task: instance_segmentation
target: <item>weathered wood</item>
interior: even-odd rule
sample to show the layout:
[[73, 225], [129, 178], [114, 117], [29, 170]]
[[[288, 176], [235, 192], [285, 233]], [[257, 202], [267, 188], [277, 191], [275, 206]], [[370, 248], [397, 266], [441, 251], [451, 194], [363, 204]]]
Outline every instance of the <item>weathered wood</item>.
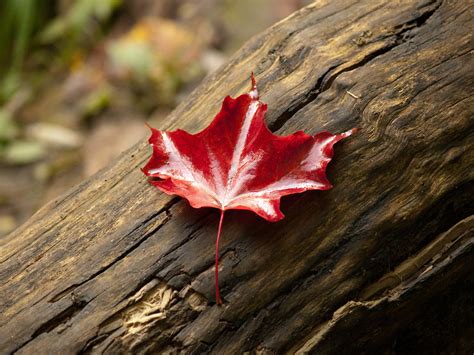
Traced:
[[248, 42], [221, 71], [209, 78], [162, 123], [161, 129], [182, 128], [196, 133], [211, 121], [226, 93], [237, 95], [247, 88], [250, 71], [255, 71], [263, 101], [269, 104], [267, 119], [272, 130], [285, 135], [301, 128], [312, 134], [323, 129], [339, 132], [358, 126], [361, 132], [336, 146], [336, 157], [328, 172], [335, 189], [323, 192], [310, 192], [283, 199], [282, 208], [288, 217], [272, 225], [245, 211], [230, 212], [226, 221], [221, 249], [221, 290], [226, 303], [221, 308], [213, 303], [213, 247], [219, 212], [207, 209], [193, 210], [182, 199], [165, 196], [149, 185], [140, 170], [150, 153], [145, 141], [122, 155], [111, 166], [38, 212], [21, 228], [0, 242], [0, 350], [5, 353], [186, 352], [238, 353], [245, 351], [334, 353], [338, 351], [473, 351], [473, 324], [473, 256], [473, 166], [474, 158], [472, 1], [332, 1], [327, 0], [305, 8]]

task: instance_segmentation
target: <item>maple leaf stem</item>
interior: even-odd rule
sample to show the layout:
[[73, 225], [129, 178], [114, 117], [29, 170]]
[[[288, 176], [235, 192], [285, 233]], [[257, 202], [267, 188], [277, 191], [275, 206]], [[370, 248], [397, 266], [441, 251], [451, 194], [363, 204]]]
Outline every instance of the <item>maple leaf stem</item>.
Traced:
[[224, 219], [224, 210], [221, 210], [220, 218], [217, 235], [215, 249], [215, 283], [216, 299], [216, 303], [220, 305], [223, 303], [220, 294], [218, 276], [219, 270], [218, 272], [219, 256], [219, 243], [221, 235], [223, 221]]

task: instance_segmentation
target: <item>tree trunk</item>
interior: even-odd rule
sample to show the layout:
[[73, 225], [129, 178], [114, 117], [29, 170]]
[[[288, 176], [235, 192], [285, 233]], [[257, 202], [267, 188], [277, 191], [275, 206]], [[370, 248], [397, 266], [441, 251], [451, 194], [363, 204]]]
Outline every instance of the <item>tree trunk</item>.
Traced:
[[333, 190], [309, 192], [282, 199], [285, 219], [273, 225], [248, 212], [232, 211], [227, 214], [221, 242], [220, 283], [225, 305], [215, 305], [213, 253], [219, 210], [190, 208], [185, 200], [163, 194], [149, 184], [140, 169], [151, 154], [145, 139], [97, 175], [43, 208], [18, 230], [0, 242], [0, 351], [4, 353], [121, 353], [168, 352], [233, 354], [247, 351], [259, 353], [303, 352], [326, 353], [349, 352], [472, 352], [474, 348], [473, 269], [473, 166], [474, 158], [472, 1], [317, 1], [249, 41], [224, 68], [208, 79], [162, 123], [160, 129], [202, 130], [215, 116], [225, 95], [246, 92], [251, 70], [256, 74], [262, 101], [270, 105], [266, 119], [272, 131], [285, 135], [301, 129], [312, 134], [325, 129], [337, 134], [357, 126], [361, 131], [336, 146], [336, 155], [328, 171]]

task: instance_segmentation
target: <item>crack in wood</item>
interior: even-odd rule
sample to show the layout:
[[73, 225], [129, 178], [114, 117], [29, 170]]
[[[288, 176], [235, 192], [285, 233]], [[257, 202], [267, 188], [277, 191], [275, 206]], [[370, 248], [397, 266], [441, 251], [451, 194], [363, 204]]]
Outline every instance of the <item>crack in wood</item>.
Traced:
[[[354, 324], [355, 320], [363, 316], [366, 311], [373, 312], [374, 309], [382, 307], [390, 307], [390, 304], [396, 304], [403, 303], [405, 297], [414, 292], [423, 292], [423, 285], [427, 284], [438, 274], [443, 272], [454, 264], [458, 263], [460, 258], [467, 255], [472, 254], [474, 243], [474, 238], [471, 233], [465, 233], [464, 226], [468, 224], [472, 233], [474, 226], [474, 216], [461, 221], [451, 228], [447, 233], [461, 233], [460, 238], [464, 238], [464, 242], [459, 244], [453, 251], [446, 255], [443, 261], [438, 263], [433, 267], [428, 267], [423, 270], [418, 268], [417, 272], [408, 279], [396, 285], [391, 289], [379, 298], [368, 300], [350, 300], [334, 312], [331, 319], [315, 328], [312, 333], [303, 344], [292, 350], [301, 353], [305, 353], [310, 352], [317, 347], [320, 343], [324, 342], [331, 332], [340, 325], [343, 327], [347, 324]], [[401, 306], [395, 305], [394, 307], [398, 308]]]
[[414, 273], [419, 273], [421, 269], [435, 263], [439, 263], [441, 258], [448, 258], [451, 254], [450, 249], [456, 247], [461, 241], [461, 239], [467, 237], [469, 233], [474, 233], [474, 215], [457, 223], [447, 231], [430, 243], [424, 247], [414, 256], [410, 257], [405, 260], [391, 272], [384, 276], [375, 283], [367, 287], [361, 294], [361, 299], [369, 299], [391, 288], [393, 288], [410, 278], [412, 278]]
[[52, 318], [46, 321], [38, 328], [34, 332], [29, 339], [20, 345], [11, 352], [13, 354], [17, 352], [24, 347], [28, 345], [31, 341], [45, 333], [55, 330], [59, 333], [65, 329], [57, 329], [62, 326], [66, 327], [66, 323], [70, 321], [80, 312], [85, 308], [88, 303], [86, 301], [73, 298], [72, 304], [56, 315]]
[[[120, 309], [116, 313], [100, 324], [94, 337], [88, 340], [79, 353], [86, 354], [99, 351], [102, 353], [116, 348], [139, 349], [146, 345], [150, 335], [161, 331], [166, 334], [166, 329], [170, 328], [170, 321], [173, 325], [174, 333], [178, 332], [185, 326], [187, 317], [194, 318], [208, 307], [208, 300], [189, 287], [179, 293], [172, 288], [164, 281], [158, 278], [154, 278], [128, 298], [126, 306]], [[159, 347], [171, 349], [175, 351], [181, 347], [180, 343], [173, 339], [173, 332], [163, 338]]]
[[[412, 20], [406, 22], [395, 26], [392, 33], [388, 36], [382, 37], [377, 40], [390, 40], [386, 45], [366, 55], [360, 60], [354, 63], [347, 62], [329, 67], [317, 80], [312, 89], [305, 94], [303, 99], [298, 104], [291, 106], [281, 114], [268, 126], [273, 133], [279, 130], [300, 111], [317, 99], [320, 94], [328, 90], [340, 74], [356, 69], [365, 65], [376, 58], [388, 53], [393, 49], [408, 41], [408, 39], [412, 39], [414, 35], [409, 38], [407, 36], [409, 32], [415, 28], [419, 28], [425, 24], [441, 6], [443, 1], [435, 1], [436, 5]], [[339, 71], [337, 69], [342, 67]]]
[[151, 230], [146, 233], [135, 243], [120, 254], [111, 262], [105, 266], [102, 267], [82, 281], [72, 285], [61, 291], [54, 296], [49, 300], [50, 304], [56, 302], [79, 287], [94, 279], [112, 267], [140, 246], [145, 241], [156, 233], [160, 229], [171, 219], [171, 215], [169, 213], [169, 209], [181, 199], [174, 198], [161, 209], [144, 220], [125, 236], [124, 238], [135, 233], [139, 230], [164, 213], [165, 217], [158, 221], [158, 225], [154, 225]]

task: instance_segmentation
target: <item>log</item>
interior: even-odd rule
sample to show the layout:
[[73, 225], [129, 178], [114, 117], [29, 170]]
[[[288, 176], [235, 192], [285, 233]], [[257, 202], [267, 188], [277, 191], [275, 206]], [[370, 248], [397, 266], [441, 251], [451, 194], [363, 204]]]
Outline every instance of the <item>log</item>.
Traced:
[[151, 154], [145, 138], [105, 169], [40, 210], [24, 225], [0, 242], [0, 352], [26, 354], [59, 353], [269, 353], [447, 352], [470, 353], [474, 350], [473, 261], [474, 124], [472, 2], [439, 0], [401, 1], [321, 1], [302, 9], [249, 41], [220, 71], [205, 80], [158, 128], [200, 131], [212, 120], [226, 94], [237, 95], [247, 90], [250, 71], [255, 73], [263, 101], [270, 105], [266, 119], [272, 131], [285, 135], [301, 129], [312, 134], [322, 130], [338, 133], [357, 126], [361, 131], [336, 146], [336, 155], [327, 172], [334, 189], [304, 193], [282, 199], [282, 209], [287, 218], [273, 225], [246, 211], [232, 211], [227, 214], [221, 245], [220, 282], [224, 306], [214, 304], [213, 253], [219, 211], [210, 209], [192, 209], [184, 200], [161, 193], [148, 184], [140, 169]]

